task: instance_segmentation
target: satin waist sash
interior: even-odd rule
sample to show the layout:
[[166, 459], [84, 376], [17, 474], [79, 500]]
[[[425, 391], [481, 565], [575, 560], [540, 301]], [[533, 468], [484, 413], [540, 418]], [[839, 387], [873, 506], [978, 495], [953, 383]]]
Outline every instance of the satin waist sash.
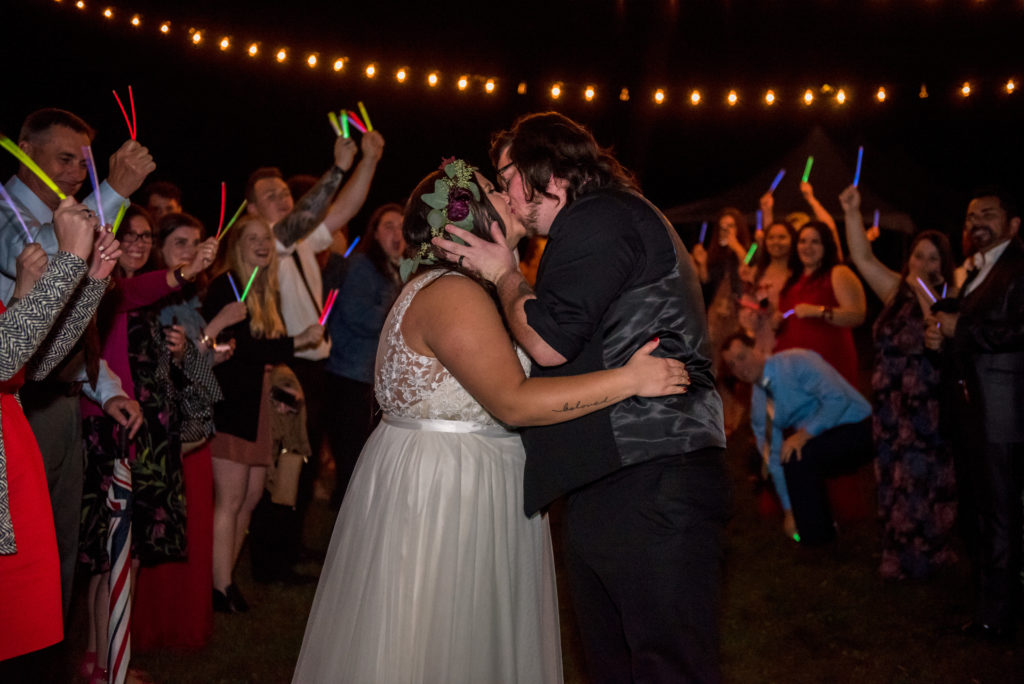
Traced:
[[390, 414], [384, 414], [382, 420], [389, 425], [405, 429], [455, 433], [479, 434], [483, 436], [499, 438], [518, 438], [520, 434], [495, 426], [483, 426], [479, 424], [467, 421], [459, 421], [436, 419], [420, 419], [395, 416]]

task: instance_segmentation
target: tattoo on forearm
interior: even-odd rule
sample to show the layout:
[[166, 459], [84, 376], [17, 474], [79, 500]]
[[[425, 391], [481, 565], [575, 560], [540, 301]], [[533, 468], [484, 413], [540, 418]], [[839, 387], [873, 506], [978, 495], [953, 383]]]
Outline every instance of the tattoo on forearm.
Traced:
[[585, 403], [577, 401], [575, 405], [570, 406], [567, 401], [562, 408], [554, 409], [553, 412], [565, 413], [597, 406], [609, 403], [610, 397], [606, 396], [605, 398], [591, 403]]
[[291, 212], [274, 226], [274, 235], [286, 247], [308, 235], [323, 219], [331, 199], [337, 191], [343, 177], [342, 171], [336, 166], [330, 169], [296, 204]]

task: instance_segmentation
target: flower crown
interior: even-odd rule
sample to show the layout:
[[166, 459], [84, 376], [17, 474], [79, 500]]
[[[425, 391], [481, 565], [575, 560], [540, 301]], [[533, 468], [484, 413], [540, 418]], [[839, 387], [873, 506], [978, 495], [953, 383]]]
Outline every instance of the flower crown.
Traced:
[[402, 259], [400, 263], [400, 273], [403, 283], [422, 264], [434, 264], [437, 260], [432, 250], [431, 238], [442, 237], [464, 245], [462, 240], [446, 232], [445, 226], [450, 224], [468, 231], [474, 231], [473, 217], [470, 211], [470, 200], [480, 201], [480, 191], [474, 180], [474, 168], [462, 159], [449, 158], [442, 161], [441, 168], [446, 176], [435, 180], [434, 191], [421, 197], [422, 201], [432, 209], [426, 217], [430, 228], [430, 238], [421, 244], [412, 259]]

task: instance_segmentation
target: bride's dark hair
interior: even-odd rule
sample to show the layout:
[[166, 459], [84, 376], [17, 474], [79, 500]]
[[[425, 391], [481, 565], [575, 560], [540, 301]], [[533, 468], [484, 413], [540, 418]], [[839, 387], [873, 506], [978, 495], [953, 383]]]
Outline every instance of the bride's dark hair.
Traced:
[[[414, 258], [426, 246], [427, 255], [434, 258], [435, 263], [421, 263], [413, 273], [440, 268], [457, 271], [478, 280], [477, 275], [459, 266], [456, 262], [448, 261], [441, 249], [431, 244], [431, 240], [437, 233], [437, 229], [432, 230], [427, 216], [433, 209], [423, 200], [424, 196], [434, 192], [436, 180], [448, 178], [443, 170], [437, 170], [426, 176], [415, 188], [407, 201], [403, 216], [403, 234], [407, 244], [405, 258]], [[490, 229], [492, 223], [497, 222], [503, 234], [507, 231], [505, 224], [483, 189], [479, 188], [479, 201], [470, 197], [468, 201], [469, 214], [473, 220], [473, 234], [482, 239], [493, 242]], [[441, 234], [447, 239], [453, 238], [444, 230]]]

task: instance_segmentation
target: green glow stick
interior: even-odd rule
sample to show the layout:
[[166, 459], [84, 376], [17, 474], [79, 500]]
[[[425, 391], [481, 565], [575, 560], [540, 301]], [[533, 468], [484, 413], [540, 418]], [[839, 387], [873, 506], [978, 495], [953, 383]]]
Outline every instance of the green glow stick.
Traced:
[[792, 536], [792, 537], [794, 541], [799, 543], [801, 540], [800, 536], [798, 533], [794, 533]]
[[121, 204], [112, 226], [112, 235], [116, 236], [119, 227], [126, 213], [129, 203], [125, 202]]
[[0, 135], [0, 145], [14, 156], [23, 164], [28, 168], [43, 182], [62, 200], [66, 199], [66, 195], [62, 193], [54, 181], [23, 151], [8, 137]]
[[221, 240], [226, 233], [239, 217], [247, 205], [247, 200], [243, 200], [240, 206], [228, 223], [223, 229], [216, 237], [217, 240]]
[[342, 135], [342, 130], [339, 123], [337, 115], [333, 111], [329, 111], [327, 114], [330, 124], [335, 132], [337, 137]]
[[347, 110], [342, 109], [340, 113], [340, 118], [342, 129], [342, 136], [345, 138], [349, 138], [350, 136], [348, 115], [347, 114]]
[[368, 113], [363, 103], [360, 101], [356, 103], [361, 113], [362, 119], [366, 126], [368, 132], [373, 130]]
[[744, 264], [748, 265], [753, 257], [757, 249], [757, 243], [753, 243], [747, 253], [744, 260]]
[[253, 283], [258, 271], [258, 267], [259, 266], [255, 267], [245, 288], [239, 301], [244, 302], [249, 291]]
[[810, 174], [814, 159], [813, 156], [809, 156], [807, 160], [804, 172], [802, 178], [802, 183], [807, 183], [809, 179]]

